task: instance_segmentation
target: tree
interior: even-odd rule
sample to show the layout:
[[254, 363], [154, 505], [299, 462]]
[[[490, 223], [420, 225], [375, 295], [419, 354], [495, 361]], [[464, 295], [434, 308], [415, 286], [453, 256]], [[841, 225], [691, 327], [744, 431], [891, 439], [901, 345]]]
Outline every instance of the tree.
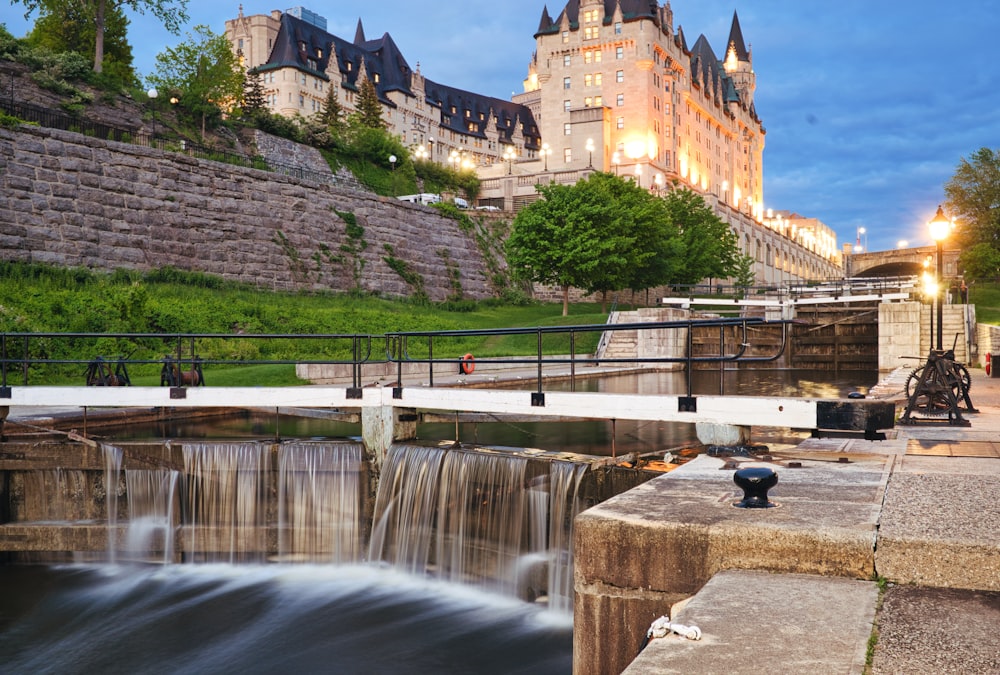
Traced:
[[969, 160], [962, 159], [954, 175], [944, 186], [948, 209], [958, 223], [960, 236], [965, 247], [971, 247], [977, 244], [985, 243], [1000, 251], [1000, 150], [991, 150], [984, 147], [974, 153]]
[[[88, 0], [50, 0], [39, 8], [39, 16], [28, 36], [28, 43], [56, 53], [71, 51], [89, 57], [93, 62], [96, 42], [96, 28], [93, 18], [91, 4]], [[124, 83], [131, 84], [136, 79], [132, 67], [133, 59], [131, 47], [127, 40], [128, 19], [119, 7], [111, 7], [106, 14], [104, 37], [104, 55], [102, 71], [112, 69]]]
[[970, 248], [964, 249], [960, 255], [960, 264], [963, 270], [964, 277], [973, 280], [995, 280], [1000, 278], [1000, 250], [987, 243], [979, 243]]
[[[188, 21], [187, 9], [187, 0], [77, 0], [80, 10], [88, 21], [92, 21], [94, 41], [94, 72], [102, 72], [105, 48], [105, 33], [108, 26], [108, 16], [113, 17], [117, 13], [122, 14], [124, 9], [128, 8], [143, 15], [147, 10], [158, 18], [170, 33], [177, 34], [182, 24]], [[26, 20], [35, 10], [58, 17], [60, 6], [65, 4], [64, 0], [11, 0], [11, 4], [23, 4], [26, 10], [25, 15]]]
[[543, 197], [517, 214], [506, 247], [508, 265], [518, 278], [561, 287], [563, 294], [563, 316], [568, 315], [569, 287], [575, 287], [602, 293], [626, 288], [635, 283], [637, 272], [656, 269], [651, 260], [668, 255], [676, 233], [668, 218], [664, 203], [637, 186], [605, 173], [596, 173], [572, 186], [553, 184], [537, 187]]
[[705, 278], [726, 278], [737, 275], [739, 268], [739, 257], [738, 238], [727, 223], [721, 220], [705, 202], [701, 196], [686, 188], [671, 190], [664, 198], [670, 219], [680, 229], [683, 246], [681, 261], [671, 279], [670, 284], [695, 284]]
[[339, 100], [336, 86], [331, 83], [319, 117], [320, 121], [327, 127], [332, 137], [337, 141], [342, 141], [345, 135], [347, 125], [345, 119], [344, 110]]
[[382, 106], [373, 83], [367, 77], [361, 81], [356, 109], [352, 117], [354, 122], [358, 125], [374, 129], [386, 129], [386, 124], [382, 116]]
[[262, 85], [259, 74], [256, 70], [248, 71], [244, 81], [242, 105], [242, 113], [244, 117], [253, 118], [266, 110], [266, 102]]
[[206, 26], [200, 25], [187, 35], [189, 40], [156, 55], [156, 72], [147, 79], [151, 85], [167, 91], [175, 90], [180, 93], [179, 104], [183, 109], [200, 118], [202, 138], [204, 138], [208, 116], [216, 116], [225, 108], [235, 106], [242, 97], [244, 77], [226, 36], [216, 35]]

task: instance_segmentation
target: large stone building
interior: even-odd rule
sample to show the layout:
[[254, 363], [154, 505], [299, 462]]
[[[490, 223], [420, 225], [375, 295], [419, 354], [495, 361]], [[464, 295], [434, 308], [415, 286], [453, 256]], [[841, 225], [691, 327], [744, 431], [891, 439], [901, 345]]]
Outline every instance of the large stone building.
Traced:
[[758, 281], [768, 283], [841, 276], [840, 255], [831, 230], [815, 219], [774, 218], [764, 207], [763, 158], [766, 131], [755, 107], [756, 73], [735, 12], [724, 50], [717, 56], [704, 34], [690, 46], [669, 5], [652, 0], [570, 0], [555, 19], [543, 8], [522, 93], [506, 101], [433, 82], [410, 68], [388, 33], [376, 40], [366, 40], [360, 19], [353, 42], [328, 34], [325, 19], [303, 8], [263, 15], [241, 16], [226, 22], [226, 33], [245, 66], [259, 71], [270, 110], [286, 115], [310, 115], [320, 111], [330, 86], [337, 88], [339, 102], [350, 112], [362, 77], [375, 83], [389, 128], [418, 155], [475, 169], [482, 181], [478, 204], [514, 210], [537, 198], [536, 184], [546, 182], [573, 183], [594, 171], [613, 171], [657, 192], [678, 184], [697, 191], [736, 232], [743, 252], [755, 258]]

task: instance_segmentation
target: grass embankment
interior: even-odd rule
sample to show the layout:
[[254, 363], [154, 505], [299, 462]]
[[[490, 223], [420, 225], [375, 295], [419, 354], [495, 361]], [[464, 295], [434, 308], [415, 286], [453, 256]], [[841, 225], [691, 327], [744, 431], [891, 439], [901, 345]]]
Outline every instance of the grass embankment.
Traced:
[[977, 322], [996, 326], [1000, 326], [1000, 283], [992, 282], [975, 282], [970, 286], [968, 302], [975, 305]]
[[[121, 270], [111, 273], [4, 262], [0, 264], [0, 333], [102, 333], [361, 335], [380, 336], [389, 332], [431, 331], [598, 324], [607, 320], [597, 304], [574, 304], [568, 317], [561, 317], [561, 304], [528, 303], [519, 305], [463, 301], [438, 305], [334, 294], [281, 293], [230, 283], [213, 276], [165, 269], [143, 274]], [[353, 349], [350, 340], [263, 340], [248, 337], [229, 339], [198, 338], [194, 353], [204, 360], [233, 360], [247, 363], [239, 366], [205, 365], [208, 385], [246, 386], [299, 384], [292, 363], [252, 365], [254, 361], [349, 360]], [[134, 385], [158, 385], [162, 358], [176, 354], [178, 341], [160, 338], [100, 338], [32, 338], [28, 353], [32, 359], [88, 361], [98, 356], [108, 360], [129, 357], [128, 373]], [[529, 335], [434, 339], [434, 358], [457, 358], [469, 351], [479, 357], [535, 354], [538, 338]], [[28, 380], [33, 384], [82, 384], [86, 364], [31, 365]], [[569, 333], [547, 336], [542, 344], [546, 354], [570, 353]], [[577, 353], [593, 352], [601, 334], [594, 332], [577, 335], [574, 347]], [[22, 340], [7, 340], [8, 358], [20, 358], [24, 351]], [[426, 356], [426, 341], [412, 340], [407, 353], [416, 358]], [[372, 342], [373, 361], [384, 357], [384, 340]], [[8, 383], [21, 382], [19, 366], [8, 371]], [[182, 341], [183, 358], [190, 358], [190, 341]]]

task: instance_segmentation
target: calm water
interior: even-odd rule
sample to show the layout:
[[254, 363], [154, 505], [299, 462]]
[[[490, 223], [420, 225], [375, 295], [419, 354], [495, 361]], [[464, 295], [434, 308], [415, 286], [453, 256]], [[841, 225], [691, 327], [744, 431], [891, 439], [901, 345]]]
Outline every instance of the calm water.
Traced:
[[[504, 673], [570, 674], [572, 669], [572, 613], [557, 611], [473, 587], [426, 579], [376, 564], [230, 565], [212, 563], [153, 566], [105, 565], [0, 567], [0, 671], [7, 673]], [[694, 440], [691, 425], [620, 422], [459, 424], [457, 435], [465, 442], [601, 454], [662, 450]], [[728, 372], [721, 386], [719, 373], [698, 373], [693, 393], [759, 395], [794, 395], [837, 399], [875, 384], [875, 375], [851, 374], [813, 376], [792, 371]], [[312, 419], [262, 416], [128, 430], [115, 438], [316, 438], [358, 436], [358, 427]], [[686, 393], [687, 382], [683, 373], [640, 377], [632, 376], [577, 382], [577, 391]], [[456, 434], [455, 424], [425, 424], [417, 430], [423, 440], [453, 440]]]

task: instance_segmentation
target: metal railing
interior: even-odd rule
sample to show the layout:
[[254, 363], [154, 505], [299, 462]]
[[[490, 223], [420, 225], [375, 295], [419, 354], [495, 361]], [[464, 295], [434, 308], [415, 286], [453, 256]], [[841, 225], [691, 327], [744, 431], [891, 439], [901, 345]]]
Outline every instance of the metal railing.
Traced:
[[[544, 366], [569, 366], [570, 383], [574, 391], [578, 366], [602, 364], [625, 367], [683, 364], [688, 372], [688, 397], [691, 393], [691, 372], [695, 363], [766, 362], [778, 360], [787, 346], [789, 321], [769, 321], [758, 317], [701, 319], [661, 322], [438, 331], [391, 332], [383, 335], [353, 334], [82, 333], [0, 333], [0, 398], [9, 398], [12, 376], [20, 373], [20, 384], [29, 387], [31, 367], [80, 365], [82, 375], [96, 363], [101, 371], [156, 364], [170, 371], [169, 383], [176, 384], [174, 369], [200, 372], [207, 366], [296, 365], [349, 365], [351, 372], [351, 390], [359, 392], [362, 385], [362, 366], [374, 364], [396, 364], [398, 387], [402, 388], [404, 364], [426, 365], [429, 385], [434, 386], [435, 367], [455, 368], [464, 358], [457, 354], [477, 339], [525, 336], [535, 345], [514, 356], [477, 357], [476, 364], [492, 363], [504, 368], [529, 367], [535, 372], [537, 393], [543, 390]], [[594, 353], [578, 353], [577, 346], [581, 336], [618, 331], [668, 331], [685, 330], [684, 354], [608, 358]], [[289, 340], [304, 357], [286, 358], [222, 358], [219, 354], [239, 352], [240, 343], [270, 343]], [[780, 331], [781, 341], [773, 355], [749, 356], [751, 327], [771, 326]], [[719, 338], [717, 353], [694, 355], [693, 328], [718, 328]], [[111, 343], [116, 348], [133, 347], [128, 356], [111, 356], [99, 353]], [[736, 337], [729, 340], [734, 349], [726, 351], [726, 328], [735, 331]]]

